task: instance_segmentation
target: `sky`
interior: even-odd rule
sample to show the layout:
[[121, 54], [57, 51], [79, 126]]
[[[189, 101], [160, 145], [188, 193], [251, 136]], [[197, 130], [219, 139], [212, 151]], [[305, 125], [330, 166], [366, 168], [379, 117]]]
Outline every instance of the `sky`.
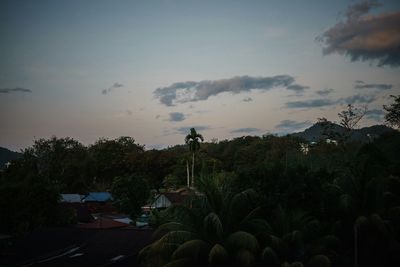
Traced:
[[148, 149], [165, 147], [184, 143], [184, 137], [192, 126], [204, 136], [206, 141], [229, 139], [245, 135], [282, 134], [304, 130], [323, 116], [334, 122], [338, 120], [337, 114], [350, 103], [360, 108], [367, 106], [368, 111], [360, 126], [384, 123], [382, 105], [390, 103], [390, 95], [400, 95], [400, 1], [327, 1], [315, 0], [293, 1], [236, 1], [145, 0], [141, 1], [27, 0], [0, 0], [0, 146], [17, 151], [32, 145], [35, 139], [52, 137], [73, 137], [88, 146], [100, 138], [116, 138], [120, 136], [130, 136]]

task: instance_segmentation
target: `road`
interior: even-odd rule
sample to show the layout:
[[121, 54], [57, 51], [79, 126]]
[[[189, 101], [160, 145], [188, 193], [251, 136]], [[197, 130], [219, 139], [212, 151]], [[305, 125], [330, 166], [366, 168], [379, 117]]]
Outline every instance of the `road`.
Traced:
[[108, 266], [113, 267], [132, 266], [136, 266], [136, 255], [141, 249], [151, 242], [152, 230], [127, 228], [119, 229], [106, 229], [102, 230], [94, 229], [80, 229], [79, 228], [56, 228], [39, 230], [20, 240], [2, 255], [3, 256], [0, 260], [0, 266], [20, 267], [52, 266]]

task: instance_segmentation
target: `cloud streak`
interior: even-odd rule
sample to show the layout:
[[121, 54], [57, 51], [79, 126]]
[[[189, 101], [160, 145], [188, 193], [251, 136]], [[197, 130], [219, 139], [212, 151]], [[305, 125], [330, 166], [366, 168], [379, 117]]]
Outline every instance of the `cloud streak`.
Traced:
[[374, 109], [372, 110], [367, 110], [366, 114], [366, 118], [378, 122], [384, 121], [383, 120], [385, 114], [384, 111], [378, 109]]
[[292, 109], [303, 108], [307, 109], [314, 108], [319, 108], [337, 105], [338, 104], [367, 104], [371, 103], [376, 100], [376, 96], [374, 95], [362, 95], [358, 94], [352, 96], [336, 99], [337, 100], [325, 98], [307, 100], [301, 101], [297, 101], [287, 102], [285, 105], [286, 108]]
[[241, 101], [246, 102], [251, 102], [254, 100], [250, 97], [246, 97], [248, 98], [245, 98]]
[[171, 112], [173, 113], [169, 113], [169, 121], [173, 122], [177, 122], [185, 120], [186, 118], [184, 114], [180, 112]]
[[115, 82], [117, 83], [114, 83], [113, 85], [108, 88], [102, 90], [101, 92], [104, 96], [105, 95], [113, 91], [114, 89], [123, 87], [123, 84], [119, 83]]
[[290, 120], [282, 120], [282, 121], [274, 127], [277, 129], [283, 132], [291, 132], [303, 129], [313, 124], [311, 123], [313, 122], [306, 120], [308, 121], [299, 121], [301, 122]]
[[155, 97], [159, 99], [161, 103], [167, 106], [174, 106], [177, 104], [207, 100], [210, 97], [226, 92], [236, 94], [243, 92], [248, 92], [254, 90], [266, 91], [274, 88], [281, 87], [291, 90], [303, 90], [308, 87], [294, 84], [295, 79], [291, 76], [287, 75], [276, 75], [278, 76], [263, 77], [237, 76], [229, 79], [211, 80], [205, 80], [197, 82], [191, 81], [175, 83], [169, 86], [157, 88], [153, 93]]
[[262, 129], [247, 127], [249, 128], [240, 128], [232, 130], [231, 133], [242, 133], [247, 134], [260, 132], [261, 130]]
[[375, 1], [364, 1], [360, 3], [349, 7], [346, 13], [346, 20], [340, 22], [335, 25], [326, 31], [320, 36], [316, 38], [324, 44], [323, 53], [325, 55], [336, 53], [344, 55], [348, 57], [353, 61], [370, 61], [377, 62], [378, 66], [400, 67], [400, 11], [391, 13], [376, 15], [365, 15], [372, 9], [381, 5]]
[[328, 89], [324, 89], [316, 91], [316, 95], [317, 94], [321, 96], [326, 96], [330, 94], [335, 90], [331, 88]]
[[287, 86], [287, 89], [290, 90], [300, 93], [305, 92], [303, 91], [310, 88], [310, 87], [297, 84], [294, 84]]
[[191, 128], [195, 128], [197, 132], [205, 131], [210, 129], [210, 127], [208, 126], [191, 126], [189, 127], [183, 127], [175, 128], [175, 129], [179, 134], [186, 135], [190, 133], [190, 130]]
[[7, 94], [16, 92], [25, 93], [32, 93], [32, 90], [24, 88], [18, 87], [14, 88], [0, 88], [0, 93], [2, 93]]
[[371, 89], [384, 90], [388, 90], [392, 89], [393, 85], [391, 84], [377, 84], [371, 83], [373, 84], [367, 84], [362, 81], [358, 80], [355, 85], [354, 88], [357, 89]]

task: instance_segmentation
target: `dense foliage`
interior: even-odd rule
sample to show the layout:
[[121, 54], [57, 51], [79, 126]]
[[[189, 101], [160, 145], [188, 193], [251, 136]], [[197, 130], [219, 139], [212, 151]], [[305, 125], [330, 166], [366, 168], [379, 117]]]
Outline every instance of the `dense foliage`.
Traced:
[[[116, 199], [116, 205], [122, 211], [136, 216], [148, 195], [148, 189], [172, 189], [187, 185], [188, 161], [192, 163], [196, 171], [196, 183], [187, 205], [173, 207], [161, 212], [155, 212], [152, 220], [155, 224], [154, 242], [142, 251], [140, 259], [145, 266], [255, 266], [335, 266], [400, 266], [400, 132], [392, 131], [377, 137], [371, 136], [366, 143], [336, 135], [338, 142], [329, 143], [322, 139], [314, 144], [293, 136], [245, 136], [233, 139], [196, 145], [196, 161], [192, 160], [194, 151], [183, 144], [162, 150], [147, 150], [129, 137], [121, 137], [113, 140], [103, 139], [88, 147], [71, 138], [38, 139], [33, 146], [25, 150], [22, 158], [14, 161], [1, 175], [0, 192], [1, 232], [15, 232], [28, 230], [45, 225], [63, 224], [71, 221], [70, 215], [61, 213], [57, 204], [59, 193], [81, 193], [100, 190], [112, 191]], [[349, 121], [346, 135], [350, 135], [359, 114], [349, 107], [341, 119]], [[330, 124], [323, 118], [318, 123], [328, 126], [325, 132], [327, 138], [334, 138]]]

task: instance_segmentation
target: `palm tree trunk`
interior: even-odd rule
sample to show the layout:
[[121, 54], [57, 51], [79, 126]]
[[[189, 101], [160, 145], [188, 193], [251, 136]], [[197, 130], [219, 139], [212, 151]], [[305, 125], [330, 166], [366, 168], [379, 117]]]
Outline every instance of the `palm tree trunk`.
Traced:
[[194, 187], [194, 166], [195, 158], [195, 154], [193, 151], [192, 156], [192, 187]]
[[190, 187], [190, 176], [189, 165], [188, 160], [186, 160], [187, 166], [186, 165], [187, 177], [187, 187]]

